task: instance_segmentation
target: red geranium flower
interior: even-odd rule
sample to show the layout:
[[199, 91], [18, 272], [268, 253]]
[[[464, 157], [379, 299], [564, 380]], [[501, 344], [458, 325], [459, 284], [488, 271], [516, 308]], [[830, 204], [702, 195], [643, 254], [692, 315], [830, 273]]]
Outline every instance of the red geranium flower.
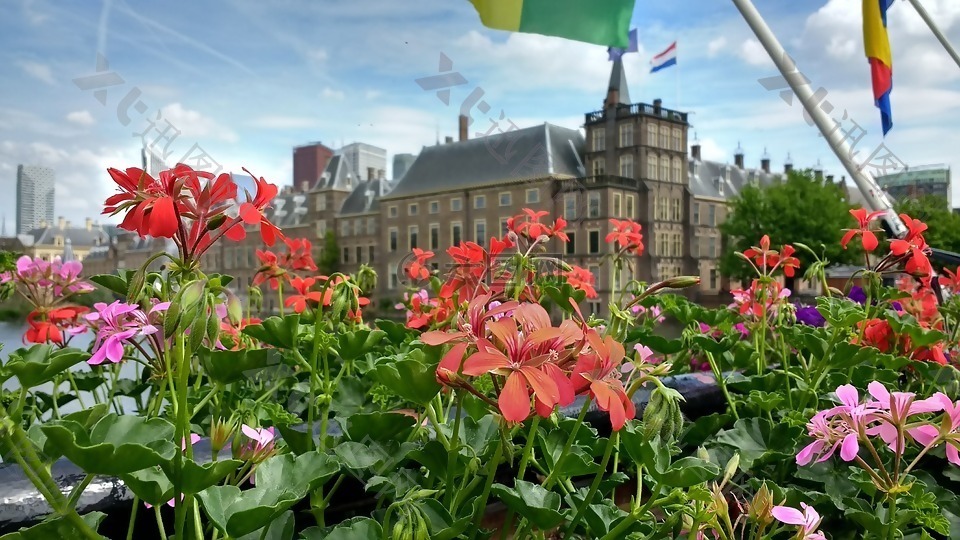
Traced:
[[620, 368], [625, 352], [623, 345], [610, 336], [602, 339], [594, 329], [589, 329], [586, 338], [590, 346], [589, 351], [580, 355], [573, 373], [573, 384], [578, 393], [587, 389], [601, 410], [608, 411], [613, 430], [620, 430], [627, 420], [634, 418], [636, 414], [635, 407], [627, 394], [622, 382]]
[[128, 211], [119, 227], [137, 233], [142, 237], [147, 236], [162, 238], [172, 238], [179, 230], [179, 222], [175, 202], [177, 184], [173, 175], [168, 174], [159, 181], [141, 169], [132, 167], [122, 171], [109, 167], [108, 172], [122, 192], [109, 197], [105, 203], [104, 214], [115, 215], [123, 211]]
[[563, 276], [574, 289], [586, 291], [586, 297], [591, 299], [599, 297], [594, 287], [595, 277], [589, 270], [575, 265], [571, 265], [571, 270], [562, 272]]
[[793, 277], [795, 274], [795, 269], [798, 269], [800, 265], [799, 259], [791, 255], [797, 251], [790, 245], [788, 244], [783, 246], [779, 259], [779, 265], [786, 277]]
[[857, 220], [858, 226], [854, 229], [845, 229], [846, 232], [841, 241], [842, 248], [846, 249], [849, 242], [857, 235], [861, 235], [861, 240], [864, 251], [871, 252], [877, 247], [879, 242], [876, 236], [870, 229], [870, 223], [879, 216], [883, 215], [884, 211], [877, 211], [868, 214], [866, 209], [862, 208], [857, 208], [849, 211], [852, 216]]
[[431, 273], [430, 269], [426, 266], [428, 260], [434, 256], [433, 251], [427, 251], [417, 248], [413, 248], [413, 254], [416, 259], [404, 268], [404, 272], [413, 280], [424, 280], [429, 279]]
[[307, 307], [309, 302], [315, 304], [319, 304], [323, 299], [322, 292], [310, 290], [317, 281], [317, 278], [311, 277], [306, 278], [296, 277], [291, 280], [291, 284], [298, 294], [292, 295], [286, 299], [285, 304], [288, 307], [292, 307], [296, 313], [302, 313]]
[[639, 256], [642, 256], [644, 251], [643, 238], [640, 224], [630, 220], [625, 220], [609, 219], [612, 226], [612, 231], [606, 236], [605, 240], [607, 243], [616, 242], [619, 250]]
[[[268, 182], [262, 177], [257, 180], [254, 176], [257, 187], [256, 193], [252, 200], [248, 200], [240, 205], [239, 212], [239, 220], [229, 228], [226, 234], [231, 240], [238, 241], [244, 239], [246, 235], [244, 225], [259, 225], [262, 239], [267, 246], [273, 246], [277, 238], [282, 238], [282, 233], [263, 213], [278, 192], [278, 187]], [[249, 174], [249, 170], [243, 169]]]
[[772, 268], [776, 266], [779, 259], [779, 253], [775, 250], [770, 249], [770, 240], [768, 235], [763, 235], [760, 241], [760, 246], [754, 246], [744, 251], [743, 255], [749, 259], [753, 259], [756, 265], [761, 269]]

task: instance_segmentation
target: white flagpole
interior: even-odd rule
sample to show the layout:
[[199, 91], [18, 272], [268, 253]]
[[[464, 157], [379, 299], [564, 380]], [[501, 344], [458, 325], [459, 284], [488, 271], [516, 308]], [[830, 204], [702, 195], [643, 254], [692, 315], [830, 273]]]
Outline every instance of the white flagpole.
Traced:
[[809, 82], [801, 73], [755, 7], [751, 0], [732, 0], [792, 90], [827, 141], [833, 151], [857, 185], [871, 210], [885, 212], [884, 219], [895, 237], [902, 238], [908, 232], [906, 227], [895, 211], [892, 202], [875, 181], [871, 174], [858, 166], [851, 156], [851, 148], [846, 139], [834, 125], [834, 121], [818, 105]]
[[676, 68], [677, 68], [675, 76], [676, 94], [676, 110], [682, 110], [681, 105], [680, 94], [681, 90], [680, 85], [680, 73], [679, 50], [679, 40], [676, 40], [675, 55], [676, 53]]
[[922, 5], [919, 0], [909, 0], [915, 9], [957, 65], [960, 67], [960, 56], [949, 41], [936, 24], [932, 18]]

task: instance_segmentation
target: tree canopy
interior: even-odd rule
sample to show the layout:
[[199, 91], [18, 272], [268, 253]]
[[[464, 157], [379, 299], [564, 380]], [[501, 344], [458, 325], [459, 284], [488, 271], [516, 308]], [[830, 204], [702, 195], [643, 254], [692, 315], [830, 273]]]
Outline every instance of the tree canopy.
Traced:
[[[734, 278], [744, 279], [753, 276], [751, 269], [736, 253], [757, 244], [765, 233], [778, 250], [781, 245], [801, 243], [807, 245], [833, 263], [855, 263], [860, 261], [860, 252], [853, 243], [845, 250], [840, 246], [841, 230], [854, 225], [847, 193], [843, 185], [817, 178], [811, 170], [791, 171], [787, 179], [762, 187], [746, 186], [732, 202], [726, 219], [719, 227], [723, 236], [723, 250], [720, 262], [721, 273]], [[795, 255], [801, 260], [801, 271], [813, 262], [809, 254], [801, 250]]]
[[949, 208], [946, 200], [942, 198], [933, 196], [926, 196], [921, 198], [899, 201], [896, 205], [897, 213], [904, 213], [927, 224], [929, 229], [924, 234], [927, 244], [932, 247], [954, 252], [960, 252], [960, 215], [956, 214]]

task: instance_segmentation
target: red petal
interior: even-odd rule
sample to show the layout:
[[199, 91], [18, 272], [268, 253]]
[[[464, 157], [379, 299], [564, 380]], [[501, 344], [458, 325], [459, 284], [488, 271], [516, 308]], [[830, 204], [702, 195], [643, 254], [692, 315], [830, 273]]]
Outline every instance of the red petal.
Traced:
[[867, 251], [872, 251], [876, 249], [879, 243], [877, 237], [872, 231], [866, 230], [863, 231], [862, 242], [863, 248]]
[[510, 422], [522, 422], [530, 415], [530, 398], [526, 387], [524, 383], [524, 377], [518, 372], [514, 372], [509, 375], [506, 381], [499, 397], [498, 402], [499, 407], [505, 419]]
[[176, 213], [174, 207], [174, 200], [170, 197], [160, 197], [155, 200], [150, 212], [149, 221], [149, 235], [156, 238], [172, 238], [176, 233], [178, 229], [178, 222]]

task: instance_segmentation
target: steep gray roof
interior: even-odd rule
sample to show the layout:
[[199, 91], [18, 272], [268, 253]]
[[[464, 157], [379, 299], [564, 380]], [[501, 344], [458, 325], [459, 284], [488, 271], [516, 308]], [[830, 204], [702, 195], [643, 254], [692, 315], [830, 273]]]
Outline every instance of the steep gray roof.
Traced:
[[689, 157], [688, 166], [690, 191], [694, 196], [726, 199], [737, 197], [746, 185], [769, 185], [780, 180], [782, 176], [776, 173], [768, 173], [760, 169], [749, 168], [741, 169], [732, 164], [709, 161], [697, 160]]
[[625, 105], [631, 105], [628, 86], [624, 68], [622, 58], [618, 58], [613, 63], [608, 90], [617, 90], [619, 98], [618, 103]]
[[301, 225], [306, 223], [306, 216], [308, 211], [307, 202], [307, 196], [302, 193], [286, 193], [278, 195], [273, 201], [272, 205], [267, 214], [270, 220], [276, 225], [282, 229]]
[[99, 227], [93, 227], [90, 231], [83, 227], [70, 227], [62, 228], [49, 226], [35, 229], [17, 236], [25, 246], [42, 245], [51, 245], [55, 243], [55, 239], [58, 235], [63, 238], [65, 242], [69, 241], [74, 247], [87, 247], [109, 243], [110, 238], [108, 233]]
[[362, 214], [376, 211], [379, 207], [379, 202], [381, 186], [379, 179], [360, 183], [354, 190], [344, 201], [340, 210], [340, 215], [357, 214]]
[[459, 142], [424, 147], [416, 160], [404, 176], [384, 199], [393, 199], [425, 193], [433, 193], [465, 188], [472, 188], [518, 180], [553, 177], [582, 177], [585, 171], [579, 157], [584, 151], [584, 140], [580, 131], [545, 123], [541, 125]]
[[351, 190], [352, 186], [348, 185], [348, 176], [351, 184], [357, 182], [358, 176], [355, 171], [351, 171], [348, 163], [341, 154], [336, 154], [330, 158], [324, 171], [321, 175], [320, 179], [315, 189], [328, 189]]

